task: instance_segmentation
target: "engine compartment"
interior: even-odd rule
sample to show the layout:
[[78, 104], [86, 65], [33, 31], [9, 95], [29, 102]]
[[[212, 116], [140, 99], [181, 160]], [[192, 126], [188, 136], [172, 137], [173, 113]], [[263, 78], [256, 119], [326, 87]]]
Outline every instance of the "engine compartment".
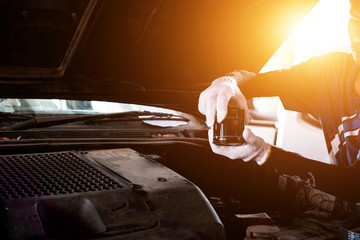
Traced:
[[[100, 239], [104, 238], [121, 239], [164, 239], [235, 239], [245, 238], [247, 226], [263, 224], [279, 227], [278, 239], [337, 239], [339, 226], [343, 219], [358, 211], [334, 197], [325, 199], [328, 195], [309, 188], [289, 178], [286, 185], [280, 185], [278, 174], [250, 163], [230, 160], [212, 153], [207, 145], [187, 141], [163, 140], [155, 142], [127, 142], [103, 145], [97, 149], [92, 145], [83, 144], [75, 150], [68, 145], [49, 145], [46, 149], [41, 147], [33, 154], [35, 148], [20, 148], [21, 154], [10, 154], [0, 156], [2, 183], [0, 190], [1, 202], [1, 236], [5, 239], [39, 238], [44, 239], [66, 239], [69, 235], [79, 239]], [[314, 193], [311, 198], [320, 196], [324, 198], [323, 202], [310, 201], [306, 198], [310, 192]], [[332, 208], [326, 209], [323, 204], [325, 200], [333, 203]], [[48, 189], [46, 184], [52, 183], [55, 190]]]

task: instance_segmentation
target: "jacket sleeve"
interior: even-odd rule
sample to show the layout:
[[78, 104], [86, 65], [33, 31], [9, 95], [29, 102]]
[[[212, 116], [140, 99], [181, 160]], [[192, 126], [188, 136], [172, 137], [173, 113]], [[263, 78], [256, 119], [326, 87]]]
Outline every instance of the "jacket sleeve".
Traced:
[[344, 54], [336, 53], [332, 53], [326, 55], [314, 57], [305, 62], [299, 64], [286, 69], [257, 74], [255, 78], [250, 79], [243, 81], [238, 81], [239, 87], [246, 98], [275, 96], [279, 96], [285, 108], [291, 110], [313, 114], [314, 117], [318, 117], [318, 109], [322, 107], [320, 105], [328, 95], [336, 91], [337, 87], [337, 83], [338, 69], [341, 64], [341, 59]]
[[271, 153], [267, 161], [263, 166], [269, 170], [274, 170], [279, 174], [285, 174], [293, 176], [297, 176], [304, 180], [308, 178], [310, 173], [314, 176], [316, 185], [315, 187], [320, 190], [341, 198], [349, 201], [358, 202], [360, 201], [360, 193], [359, 189], [360, 181], [360, 162], [358, 159], [352, 166], [344, 167], [327, 164], [306, 158], [295, 153], [285, 151], [276, 147], [272, 147]]

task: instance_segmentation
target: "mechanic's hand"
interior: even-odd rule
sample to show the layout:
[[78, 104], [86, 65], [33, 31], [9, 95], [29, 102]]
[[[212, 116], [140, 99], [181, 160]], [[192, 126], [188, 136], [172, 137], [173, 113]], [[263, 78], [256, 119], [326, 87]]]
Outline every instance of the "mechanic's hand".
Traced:
[[232, 77], [228, 76], [221, 77], [213, 81], [211, 85], [200, 94], [198, 106], [199, 112], [206, 116], [206, 122], [209, 127], [214, 126], [215, 116], [216, 113], [216, 118], [219, 123], [223, 121], [227, 115], [227, 111], [229, 102], [233, 105], [237, 106], [244, 109], [245, 117], [245, 123], [247, 124], [249, 121], [249, 112], [246, 100], [244, 96], [241, 92], [237, 85], [235, 77], [239, 80], [254, 77], [254, 74], [246, 71], [240, 71], [236, 72], [236, 76]]
[[256, 161], [257, 165], [261, 165], [266, 162], [270, 154], [271, 149], [271, 145], [267, 143], [261, 138], [253, 134], [250, 129], [246, 128], [243, 133], [243, 137], [247, 143], [237, 146], [225, 146], [213, 144], [213, 128], [210, 128], [208, 132], [209, 141], [213, 152], [220, 155], [225, 156], [231, 159], [240, 159], [246, 162], [251, 160]]

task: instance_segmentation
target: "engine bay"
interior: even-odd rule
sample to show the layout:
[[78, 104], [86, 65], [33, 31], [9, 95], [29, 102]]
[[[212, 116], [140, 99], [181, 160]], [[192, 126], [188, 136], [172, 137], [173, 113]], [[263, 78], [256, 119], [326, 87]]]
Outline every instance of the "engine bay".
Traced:
[[1, 210], [1, 239], [66, 239], [70, 238], [83, 239], [236, 239], [242, 238], [253, 239], [262, 235], [263, 228], [247, 232], [250, 226], [270, 226], [276, 230], [276, 239], [337, 239], [339, 235], [339, 227], [344, 217], [349, 217], [357, 211], [354, 206], [341, 201], [335, 197], [309, 187], [288, 176], [276, 177], [276, 173], [269, 173], [251, 164], [228, 160], [212, 153], [205, 147], [193, 143], [165, 142], [161, 144], [133, 144], [133, 148], [123, 147], [108, 149], [76, 151], [72, 150], [52, 152], [13, 154], [0, 156], [1, 183], [0, 188]]

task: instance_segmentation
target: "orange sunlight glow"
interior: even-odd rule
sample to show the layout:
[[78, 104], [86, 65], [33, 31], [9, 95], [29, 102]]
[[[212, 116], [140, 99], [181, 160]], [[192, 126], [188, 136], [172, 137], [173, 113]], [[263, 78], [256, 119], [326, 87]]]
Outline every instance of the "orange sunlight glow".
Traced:
[[[350, 41], [348, 34], [348, 26], [350, 4], [348, 0], [320, 0], [317, 4], [297, 27], [294, 31], [265, 65], [260, 72], [266, 72], [286, 68], [304, 61], [313, 56], [325, 54], [332, 51], [351, 52]], [[279, 100], [276, 96], [273, 98], [255, 98], [252, 101], [256, 109], [261, 112], [276, 112], [278, 108]]]
[[350, 7], [349, 0], [320, 0], [319, 2], [310, 12], [278, 50], [260, 72], [265, 72], [288, 67], [306, 60], [313, 56], [324, 54], [333, 51], [350, 52], [350, 41], [348, 36], [347, 25], [349, 17], [349, 11]]

